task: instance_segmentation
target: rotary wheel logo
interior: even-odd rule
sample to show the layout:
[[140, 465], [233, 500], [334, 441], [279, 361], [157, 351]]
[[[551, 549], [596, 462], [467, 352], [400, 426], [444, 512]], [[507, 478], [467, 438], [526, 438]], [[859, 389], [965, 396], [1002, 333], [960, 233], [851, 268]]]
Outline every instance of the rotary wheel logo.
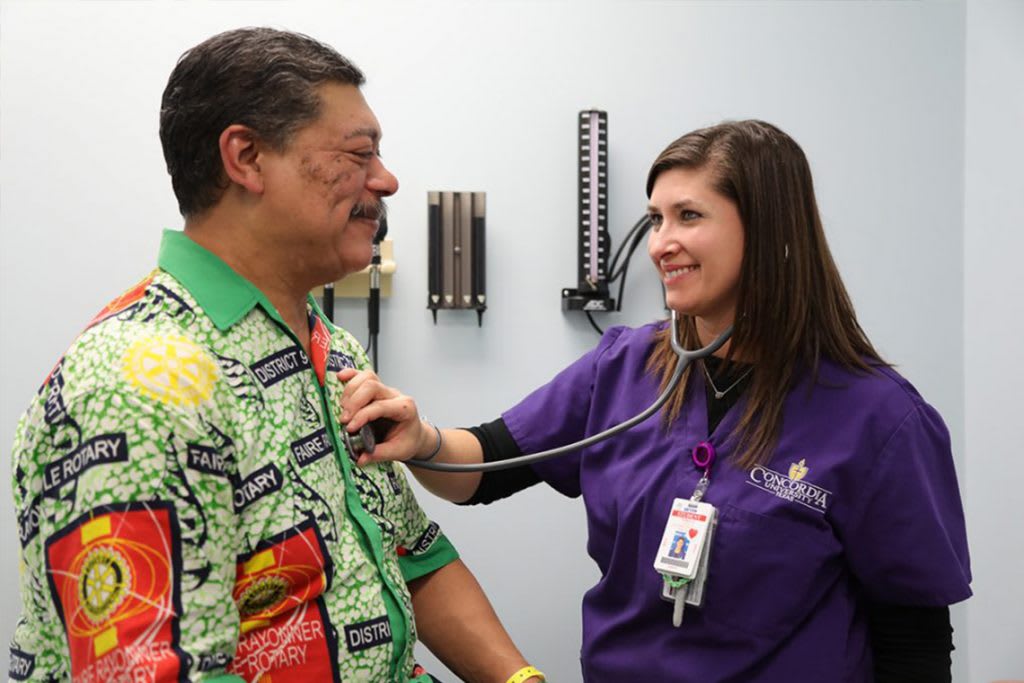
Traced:
[[78, 583], [79, 601], [85, 615], [93, 622], [98, 624], [105, 622], [121, 604], [129, 593], [131, 582], [131, 575], [124, 557], [115, 550], [105, 547], [95, 549], [88, 554], [83, 563]]
[[238, 599], [238, 607], [240, 614], [243, 618], [259, 614], [277, 605], [288, 594], [289, 584], [283, 577], [273, 575], [260, 578], [247, 587]]
[[128, 381], [142, 393], [162, 403], [194, 407], [207, 400], [212, 393], [214, 383], [217, 378], [217, 367], [214, 361], [199, 347], [184, 337], [171, 336], [155, 338], [146, 338], [136, 341], [129, 349], [123, 359], [123, 371]]

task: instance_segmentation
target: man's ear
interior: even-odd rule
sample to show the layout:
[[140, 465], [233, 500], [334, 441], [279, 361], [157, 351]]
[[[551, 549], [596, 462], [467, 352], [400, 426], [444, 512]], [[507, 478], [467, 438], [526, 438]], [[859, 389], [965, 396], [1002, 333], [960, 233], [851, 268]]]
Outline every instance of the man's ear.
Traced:
[[263, 143], [249, 127], [239, 124], [232, 124], [223, 130], [219, 137], [219, 149], [225, 173], [229, 181], [255, 194], [262, 194], [264, 187], [264, 180], [259, 161], [259, 151]]

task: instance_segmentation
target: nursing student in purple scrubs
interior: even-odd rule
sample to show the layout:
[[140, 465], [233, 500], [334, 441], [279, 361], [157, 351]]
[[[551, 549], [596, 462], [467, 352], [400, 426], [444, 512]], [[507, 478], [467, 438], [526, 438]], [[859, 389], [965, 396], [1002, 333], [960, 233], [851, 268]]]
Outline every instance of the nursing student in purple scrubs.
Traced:
[[[489, 503], [541, 482], [569, 497], [583, 497], [588, 519], [588, 550], [602, 577], [584, 596], [582, 667], [586, 682], [630, 681], [835, 683], [949, 681], [952, 640], [948, 606], [972, 595], [965, 525], [947, 430], [939, 414], [876, 351], [860, 326], [825, 239], [806, 156], [794, 140], [771, 124], [741, 120], [694, 131], [671, 143], [656, 159], [646, 180], [652, 229], [647, 248], [671, 309], [679, 313], [682, 344], [691, 349], [707, 345], [729, 325], [736, 326], [731, 340], [712, 357], [693, 363], [659, 416], [598, 445], [542, 463], [489, 474], [412, 471], [431, 491], [457, 503]], [[383, 415], [399, 422], [369, 459], [427, 458], [456, 464], [500, 460], [573, 442], [630, 418], [652, 403], [676, 366], [667, 320], [640, 327], [609, 329], [598, 346], [495, 420], [478, 428], [437, 430], [419, 418], [414, 401], [368, 373], [345, 372], [344, 420], [350, 432]], [[678, 558], [688, 541], [663, 538], [674, 500], [691, 498], [705, 474], [708, 480], [702, 500], [717, 509], [717, 527], [710, 541], [702, 604], [686, 607], [680, 626], [673, 626], [673, 604], [661, 598], [665, 579], [652, 565], [664, 542]]]

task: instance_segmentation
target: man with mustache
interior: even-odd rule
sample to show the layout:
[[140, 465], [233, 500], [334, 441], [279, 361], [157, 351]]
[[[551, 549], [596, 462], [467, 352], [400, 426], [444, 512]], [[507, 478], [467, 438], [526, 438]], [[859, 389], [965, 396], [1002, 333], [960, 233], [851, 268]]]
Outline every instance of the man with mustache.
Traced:
[[466, 681], [543, 681], [516, 649], [452, 545], [416, 502], [401, 471], [389, 463], [359, 468], [341, 438], [338, 369], [370, 365], [355, 338], [325, 319], [308, 292], [367, 266], [384, 204], [399, 184], [380, 159], [381, 126], [361, 95], [362, 72], [333, 49], [305, 36], [269, 29], [243, 29], [216, 35], [182, 55], [164, 91], [159, 133], [185, 230], [164, 232], [157, 269], [101, 311], [54, 368], [19, 425], [14, 450], [15, 496], [22, 542], [22, 615], [10, 648], [12, 680], [418, 681], [432, 680], [413, 660], [418, 638]]

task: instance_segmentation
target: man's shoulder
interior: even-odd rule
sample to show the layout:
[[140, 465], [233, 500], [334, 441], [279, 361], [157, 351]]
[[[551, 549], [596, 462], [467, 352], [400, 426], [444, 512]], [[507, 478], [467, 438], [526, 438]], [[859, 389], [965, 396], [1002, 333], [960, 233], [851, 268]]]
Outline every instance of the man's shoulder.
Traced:
[[176, 366], [194, 357], [205, 354], [199, 341], [197, 321], [204, 315], [182, 287], [171, 277], [161, 271], [154, 271], [106, 305], [85, 327], [59, 361], [56, 368], [65, 383], [97, 388], [121, 383], [134, 370], [152, 375], [166, 369], [169, 363]]
[[124, 329], [130, 329], [140, 323], [158, 323], [171, 321], [178, 326], [187, 325], [203, 313], [189, 293], [174, 277], [159, 269], [155, 269], [144, 277], [121, 292], [100, 309], [85, 325], [80, 337], [88, 333], [97, 333], [116, 336]]

